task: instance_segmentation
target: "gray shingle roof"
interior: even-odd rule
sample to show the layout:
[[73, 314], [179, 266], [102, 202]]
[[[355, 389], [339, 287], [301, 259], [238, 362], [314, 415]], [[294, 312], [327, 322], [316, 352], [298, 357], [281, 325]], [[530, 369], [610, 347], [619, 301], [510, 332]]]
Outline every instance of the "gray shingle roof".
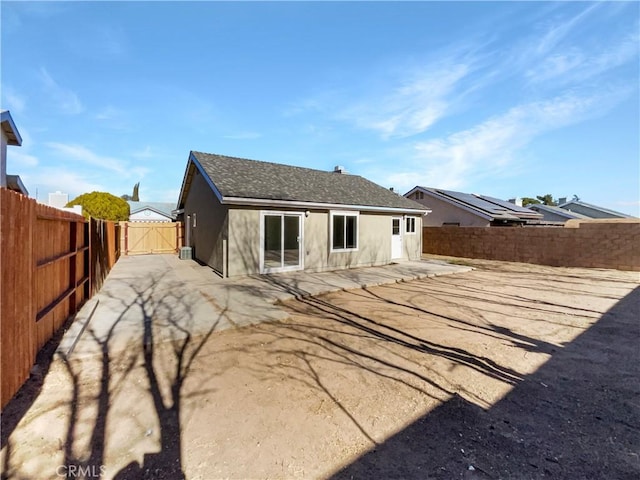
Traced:
[[550, 212], [562, 216], [566, 217], [568, 219], [587, 219], [591, 217], [589, 217], [576, 212], [572, 212], [568, 210], [561, 208], [557, 206], [552, 206], [541, 204], [532, 204], [527, 207], [535, 211]]
[[[620, 212], [609, 209], [585, 202], [577, 200], [570, 200], [570, 201], [560, 204], [559, 208], [571, 211], [572, 206], [583, 207], [587, 209], [598, 211], [609, 215], [613, 217], [626, 218], [634, 218], [633, 216]], [[591, 218], [595, 218], [587, 214], [586, 217]]]
[[425, 210], [424, 206], [401, 196], [360, 176], [348, 174], [322, 171], [306, 168], [199, 152], [191, 152], [223, 197], [233, 197], [270, 200], [280, 200], [296, 202], [366, 206], [418, 210]]

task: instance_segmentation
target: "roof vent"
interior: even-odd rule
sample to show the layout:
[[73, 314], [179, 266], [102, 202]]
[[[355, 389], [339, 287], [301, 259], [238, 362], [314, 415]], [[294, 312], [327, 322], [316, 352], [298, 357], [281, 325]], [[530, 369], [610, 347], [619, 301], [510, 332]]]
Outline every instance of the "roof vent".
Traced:
[[344, 166], [341, 166], [339, 165], [334, 167], [334, 173], [338, 173], [343, 174], [347, 173], [347, 172]]

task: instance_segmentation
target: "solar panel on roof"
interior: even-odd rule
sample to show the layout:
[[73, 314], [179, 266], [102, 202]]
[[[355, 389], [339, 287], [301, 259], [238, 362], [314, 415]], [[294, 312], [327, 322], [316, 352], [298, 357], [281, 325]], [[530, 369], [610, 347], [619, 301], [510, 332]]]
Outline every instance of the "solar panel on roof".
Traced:
[[481, 197], [487, 201], [492, 203], [506, 207], [509, 210], [521, 213], [531, 213], [530, 209], [523, 207], [521, 207], [513, 203], [499, 199], [483, 195]]
[[437, 191], [442, 194], [467, 204], [484, 211], [489, 212], [497, 213], [506, 211], [504, 210], [506, 209], [497, 207], [496, 205], [477, 196], [460, 192], [442, 190]]

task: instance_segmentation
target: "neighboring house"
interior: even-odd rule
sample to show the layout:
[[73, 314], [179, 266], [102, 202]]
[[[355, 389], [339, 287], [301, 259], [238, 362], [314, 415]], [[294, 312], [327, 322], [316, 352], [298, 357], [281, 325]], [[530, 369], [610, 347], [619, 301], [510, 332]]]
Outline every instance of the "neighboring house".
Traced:
[[421, 259], [422, 218], [428, 209], [359, 176], [347, 174], [338, 168], [332, 172], [191, 151], [187, 165], [178, 204], [178, 212], [185, 223], [186, 245], [193, 247], [193, 257], [210, 266], [224, 277], [295, 270], [318, 271], [388, 264], [397, 259]]
[[24, 185], [19, 175], [6, 175], [6, 188], [13, 191], [20, 193], [25, 196], [29, 196], [29, 192]]
[[565, 222], [572, 219], [586, 219], [590, 217], [563, 209], [557, 206], [552, 206], [541, 204], [530, 204], [526, 207], [543, 215], [543, 222]]
[[61, 209], [65, 208], [69, 201], [69, 197], [67, 193], [64, 193], [60, 191], [56, 191], [56, 192], [48, 194], [48, 205], [57, 208]]
[[526, 208], [518, 206], [510, 202], [483, 195], [469, 194], [461, 192], [416, 186], [404, 195], [406, 197], [428, 206], [432, 211], [425, 219], [424, 226], [454, 226], [477, 227], [502, 226], [516, 226], [531, 222], [539, 221], [543, 216]]
[[130, 214], [129, 221], [136, 222], [170, 222], [175, 221], [175, 216], [172, 212], [176, 204], [164, 202], [144, 202], [128, 201], [130, 208]]
[[68, 194], [60, 191], [56, 191], [56, 192], [48, 194], [48, 205], [58, 209], [75, 213], [82, 216], [83, 209], [82, 205], [75, 205], [71, 207], [66, 207], [69, 201]]
[[18, 175], [11, 175], [11, 185], [9, 185], [6, 170], [7, 145], [17, 146], [21, 146], [22, 142], [21, 136], [8, 110], [2, 110], [0, 113], [1, 127], [1, 153], [0, 176], [0, 187], [8, 188], [29, 195]]
[[621, 218], [634, 218], [633, 216], [601, 207], [577, 200], [572, 200], [567, 202], [560, 198], [559, 208], [570, 212], [579, 214], [594, 219]]

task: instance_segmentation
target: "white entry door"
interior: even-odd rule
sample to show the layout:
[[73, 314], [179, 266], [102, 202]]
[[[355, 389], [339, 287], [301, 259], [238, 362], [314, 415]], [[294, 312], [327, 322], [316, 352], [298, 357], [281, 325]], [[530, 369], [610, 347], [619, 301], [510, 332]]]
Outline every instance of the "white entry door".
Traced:
[[402, 217], [392, 217], [392, 225], [391, 258], [393, 259], [402, 258], [402, 243], [403, 239], [402, 232]]

